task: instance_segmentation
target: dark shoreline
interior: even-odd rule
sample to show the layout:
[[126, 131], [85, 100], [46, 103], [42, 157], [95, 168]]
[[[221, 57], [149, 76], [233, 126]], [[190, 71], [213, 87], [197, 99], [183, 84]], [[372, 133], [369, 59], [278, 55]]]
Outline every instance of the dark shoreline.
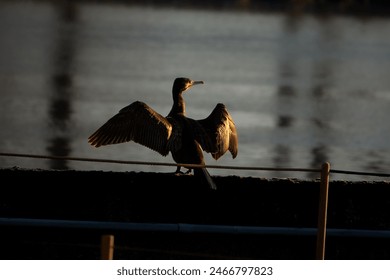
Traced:
[[[276, 179], [230, 176], [212, 176], [219, 188], [216, 192], [199, 185], [192, 175], [175, 175], [171, 173], [37, 170], [12, 168], [0, 170], [2, 181], [0, 204], [0, 217], [17, 218], [143, 223], [249, 226], [260, 227], [316, 228], [317, 222], [319, 187], [319, 180]], [[126, 259], [207, 258], [280, 259], [313, 259], [315, 255], [315, 236], [261, 236], [242, 234], [188, 233], [184, 234], [163, 232], [131, 232], [99, 230], [76, 230], [53, 228], [2, 226], [2, 231], [12, 244], [3, 249], [0, 259], [99, 259], [99, 250], [95, 248], [99, 243], [100, 234], [115, 233], [118, 246], [130, 249], [117, 252], [117, 257]], [[390, 182], [383, 181], [367, 182], [331, 181], [329, 193], [328, 228], [376, 230], [390, 230]], [[326, 259], [390, 259], [390, 238], [328, 237]], [[69, 249], [71, 243], [81, 243], [79, 251]], [[96, 245], [86, 246], [91, 242]]]

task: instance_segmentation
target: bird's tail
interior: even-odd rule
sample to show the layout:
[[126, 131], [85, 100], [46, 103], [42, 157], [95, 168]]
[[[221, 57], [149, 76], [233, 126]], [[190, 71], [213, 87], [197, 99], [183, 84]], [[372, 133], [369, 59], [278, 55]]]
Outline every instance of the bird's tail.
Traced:
[[210, 175], [207, 169], [205, 168], [198, 168], [194, 169], [194, 175], [199, 177], [203, 179], [209, 186], [211, 189], [216, 190], [217, 188], [216, 184], [215, 184]]

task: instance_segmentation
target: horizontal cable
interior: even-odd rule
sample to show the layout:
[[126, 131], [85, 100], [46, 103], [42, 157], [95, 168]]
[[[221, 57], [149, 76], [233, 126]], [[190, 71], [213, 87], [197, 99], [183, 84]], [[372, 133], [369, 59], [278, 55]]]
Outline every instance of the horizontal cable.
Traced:
[[[188, 168], [203, 168], [220, 169], [243, 170], [266, 171], [281, 171], [304, 172], [321, 172], [321, 168], [291, 168], [269, 167], [260, 167], [238, 166], [211, 165], [189, 164], [183, 164], [156, 162], [114, 160], [94, 158], [86, 158], [76, 157], [60, 156], [38, 155], [29, 154], [13, 153], [8, 153], [0, 152], [0, 156], [16, 157], [33, 158], [56, 160], [82, 161], [89, 162], [111, 163], [120, 164], [146, 165], [159, 166], [178, 166]], [[349, 171], [343, 170], [331, 169], [330, 173], [346, 174], [355, 175], [373, 176], [382, 177], [390, 177], [389, 173], [362, 172], [358, 171]]]
[[286, 171], [309, 172], [320, 172], [322, 169], [298, 168], [283, 168], [261, 167], [253, 167], [231, 166], [212, 165], [190, 164], [183, 164], [155, 162], [131, 161], [117, 160], [113, 160], [93, 158], [68, 157], [62, 156], [33, 155], [29, 154], [11, 153], [1, 153], [0, 151], [0, 156], [19, 157], [58, 160], [84, 161], [91, 162], [111, 163], [124, 164], [146, 165], [165, 166], [177, 166], [189, 168], [208, 168], [223, 169], [246, 170], [251, 170], [274, 171]]
[[390, 174], [384, 173], [366, 172], [353, 171], [349, 171], [333, 169], [329, 172], [333, 173], [344, 174], [358, 175], [373, 176], [386, 177], [390, 177]]

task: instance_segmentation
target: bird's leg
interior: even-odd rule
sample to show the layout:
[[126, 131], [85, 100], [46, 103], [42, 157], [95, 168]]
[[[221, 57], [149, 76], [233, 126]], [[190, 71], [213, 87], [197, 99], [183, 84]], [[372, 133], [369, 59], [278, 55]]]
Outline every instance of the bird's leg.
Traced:
[[177, 168], [175, 172], [175, 174], [182, 174], [184, 173], [179, 170], [181, 170], [181, 166], [177, 166]]

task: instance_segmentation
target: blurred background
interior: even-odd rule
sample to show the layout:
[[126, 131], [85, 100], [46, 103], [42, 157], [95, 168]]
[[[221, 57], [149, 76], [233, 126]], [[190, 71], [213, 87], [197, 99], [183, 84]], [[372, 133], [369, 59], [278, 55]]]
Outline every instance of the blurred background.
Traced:
[[[0, 152], [124, 160], [163, 162], [174, 163], [170, 155], [165, 158], [153, 151], [136, 143], [132, 143], [93, 148], [87, 142], [87, 137], [122, 108], [137, 100], [143, 101], [163, 115], [167, 115], [172, 105], [171, 91], [173, 80], [180, 76], [206, 81], [204, 85], [195, 87], [185, 94], [188, 116], [197, 119], [206, 118], [218, 102], [224, 103], [235, 120], [239, 136], [239, 153], [234, 161], [228, 153], [217, 162], [206, 153], [206, 164], [244, 166], [318, 168], [327, 160], [334, 169], [389, 173], [390, 169], [390, 6], [388, 1], [249, 1], [130, 1], [0, 1]], [[163, 167], [106, 163], [33, 159], [1, 156], [0, 169], [16, 166], [26, 168], [126, 171], [150, 171], [173, 172], [176, 167]], [[237, 175], [242, 176], [316, 178], [319, 174], [210, 169], [211, 175]], [[340, 175], [334, 174], [331, 179], [372, 180], [377, 177]]]

